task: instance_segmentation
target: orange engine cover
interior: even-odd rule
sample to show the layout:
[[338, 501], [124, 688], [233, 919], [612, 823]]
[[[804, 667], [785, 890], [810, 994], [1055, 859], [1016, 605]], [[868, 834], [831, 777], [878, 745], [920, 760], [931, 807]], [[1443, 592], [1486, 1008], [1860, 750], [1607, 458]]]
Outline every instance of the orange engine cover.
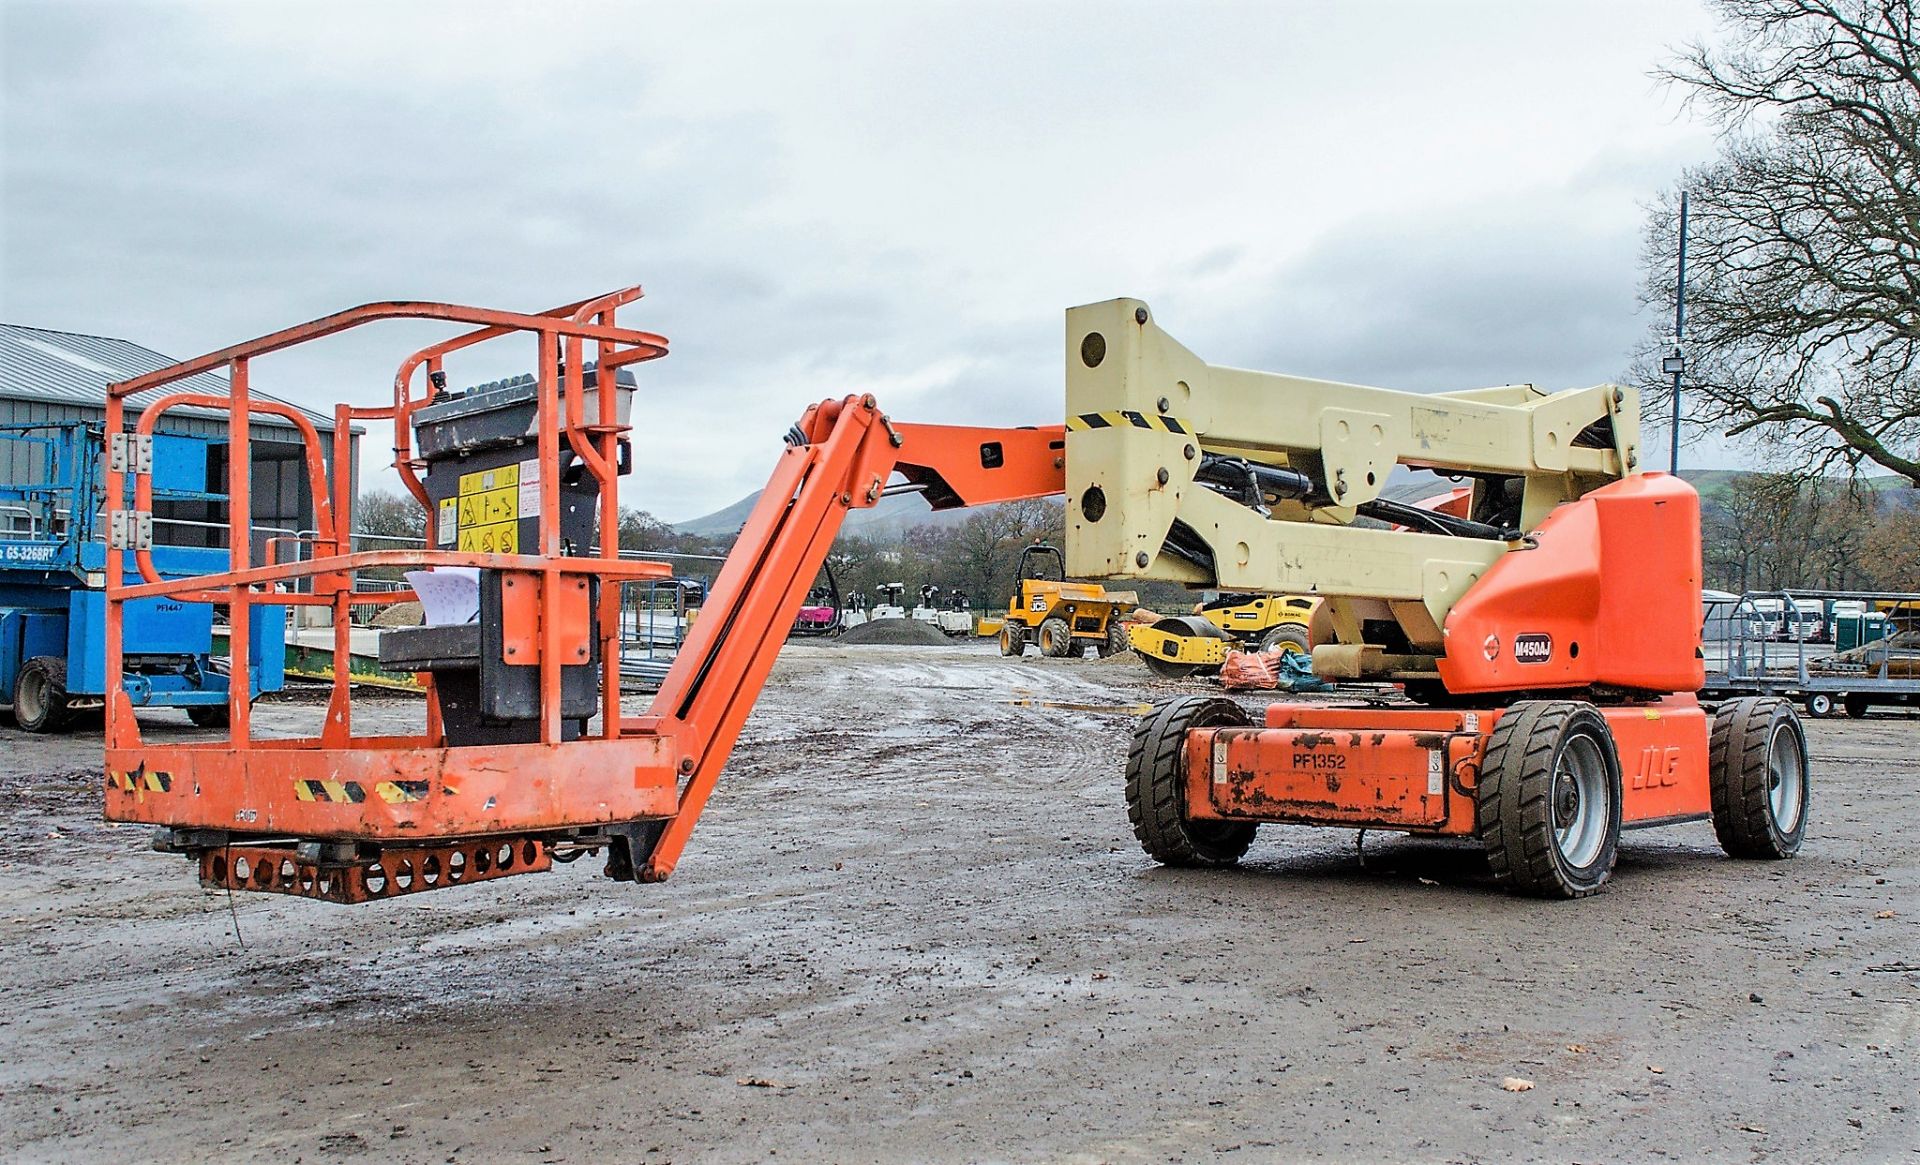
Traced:
[[1446, 652], [1437, 666], [1448, 690], [1455, 694], [1608, 686], [1659, 693], [1696, 691], [1705, 679], [1700, 653], [1701, 603], [1701, 550], [1698, 496], [1691, 486], [1668, 474], [1648, 473], [1613, 482], [1559, 507], [1537, 528], [1534, 548], [1515, 550], [1497, 561], [1456, 603], [1445, 622]]

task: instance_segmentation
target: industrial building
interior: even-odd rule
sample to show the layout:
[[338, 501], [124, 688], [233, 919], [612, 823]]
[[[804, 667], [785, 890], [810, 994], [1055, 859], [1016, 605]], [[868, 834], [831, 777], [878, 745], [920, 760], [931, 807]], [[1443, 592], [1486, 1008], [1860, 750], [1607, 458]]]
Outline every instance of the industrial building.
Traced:
[[[18, 432], [20, 427], [84, 422], [104, 428], [106, 385], [172, 365], [176, 360], [130, 340], [0, 323], [0, 432]], [[264, 414], [252, 420], [252, 512], [256, 535], [256, 562], [264, 548], [259, 544], [272, 533], [311, 530], [314, 524], [313, 501], [302, 470], [300, 435], [289, 421]], [[161, 429], [214, 441], [207, 466], [211, 492], [225, 493], [227, 416], [224, 411], [184, 407], [169, 410]], [[226, 526], [219, 506], [173, 503], [164, 540], [179, 545], [211, 545], [225, 542], [222, 530], [192, 524], [202, 522]], [[41, 460], [27, 442], [0, 440], [0, 485], [28, 485], [41, 471]], [[128, 401], [133, 412], [163, 391], [182, 390], [224, 397], [229, 391], [226, 378], [205, 372], [166, 390], [136, 395]], [[320, 433], [331, 463], [332, 417], [301, 408]], [[22, 515], [0, 514], [0, 529], [15, 529], [24, 519]], [[255, 386], [251, 393], [256, 399], [279, 400]]]

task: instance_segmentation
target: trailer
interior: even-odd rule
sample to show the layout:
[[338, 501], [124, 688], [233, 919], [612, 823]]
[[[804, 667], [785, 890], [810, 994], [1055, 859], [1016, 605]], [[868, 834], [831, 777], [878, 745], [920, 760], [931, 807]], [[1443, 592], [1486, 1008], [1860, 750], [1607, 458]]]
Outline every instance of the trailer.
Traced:
[[[81, 714], [103, 708], [107, 689], [105, 492], [102, 481], [103, 429], [79, 420], [0, 426], [0, 456], [12, 472], [0, 491], [0, 694], [21, 729], [37, 733], [63, 731]], [[121, 685], [132, 707], [182, 707], [197, 726], [217, 726], [227, 721], [229, 664], [214, 655], [215, 607], [209, 603], [153, 596], [124, 605]], [[225, 505], [226, 495], [208, 490], [214, 442], [196, 436], [158, 431], [149, 442], [120, 444], [120, 457], [136, 459], [152, 477], [159, 512], [144, 519], [136, 536], [150, 544], [155, 569], [163, 578], [180, 579], [227, 569], [231, 558], [226, 547], [176, 543], [209, 541], [210, 523], [187, 515]], [[254, 632], [247, 671], [253, 694], [280, 689], [284, 679], [284, 608], [264, 605], [251, 609]]]
[[1865, 716], [1874, 707], [1920, 704], [1920, 594], [1899, 592], [1795, 590], [1710, 593], [1703, 609], [1702, 651], [1707, 673], [1699, 698], [1711, 704], [1750, 696], [1778, 696], [1801, 704], [1812, 717]]

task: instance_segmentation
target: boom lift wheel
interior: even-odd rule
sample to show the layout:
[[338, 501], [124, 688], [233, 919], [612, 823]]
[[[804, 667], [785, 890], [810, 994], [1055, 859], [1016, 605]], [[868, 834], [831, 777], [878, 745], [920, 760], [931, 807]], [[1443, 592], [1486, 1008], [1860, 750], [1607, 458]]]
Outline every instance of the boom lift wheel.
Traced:
[[1071, 626], [1064, 618], [1055, 616], [1044, 619], [1039, 628], [1039, 645], [1043, 655], [1055, 658], [1065, 658], [1073, 653], [1074, 643]]
[[1598, 892], [1611, 877], [1624, 808], [1617, 748], [1604, 717], [1590, 704], [1572, 701], [1523, 701], [1510, 706], [1500, 718], [1488, 742], [1476, 800], [1477, 826], [1496, 879], [1515, 893], [1547, 898], [1579, 898]]
[[1162, 865], [1190, 867], [1220, 867], [1236, 864], [1255, 837], [1256, 823], [1190, 820], [1186, 814], [1186, 775], [1187, 733], [1194, 728], [1249, 725], [1247, 713], [1234, 701], [1219, 697], [1186, 696], [1158, 705], [1136, 724], [1127, 760], [1126, 797], [1132, 829], [1147, 854]]
[[1017, 657], [1023, 654], [1026, 644], [1025, 628], [1010, 621], [1003, 625], [999, 635], [999, 647], [1002, 655], [1008, 657]]
[[1299, 624], [1281, 624], [1268, 630], [1259, 642], [1259, 650], [1264, 653], [1283, 651], [1305, 654], [1311, 653], [1307, 629]]
[[30, 659], [23, 665], [16, 679], [13, 695], [13, 711], [16, 722], [21, 729], [34, 733], [56, 733], [64, 730], [71, 722], [72, 713], [68, 706], [65, 661], [56, 657], [38, 656]]
[[1721, 705], [1714, 716], [1709, 759], [1713, 826], [1724, 851], [1736, 858], [1781, 859], [1795, 855], [1803, 842], [1809, 798], [1807, 751], [1802, 727], [1789, 702], [1773, 697], [1749, 697]]

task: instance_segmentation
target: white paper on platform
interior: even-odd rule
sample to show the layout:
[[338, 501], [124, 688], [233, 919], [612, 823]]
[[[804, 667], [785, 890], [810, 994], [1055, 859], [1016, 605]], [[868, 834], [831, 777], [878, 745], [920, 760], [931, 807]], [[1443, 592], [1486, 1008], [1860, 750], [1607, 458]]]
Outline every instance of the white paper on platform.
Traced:
[[425, 623], [429, 625], [456, 625], [471, 622], [477, 618], [479, 602], [479, 568], [445, 567], [431, 570], [405, 572], [405, 579], [415, 592], [423, 608]]

